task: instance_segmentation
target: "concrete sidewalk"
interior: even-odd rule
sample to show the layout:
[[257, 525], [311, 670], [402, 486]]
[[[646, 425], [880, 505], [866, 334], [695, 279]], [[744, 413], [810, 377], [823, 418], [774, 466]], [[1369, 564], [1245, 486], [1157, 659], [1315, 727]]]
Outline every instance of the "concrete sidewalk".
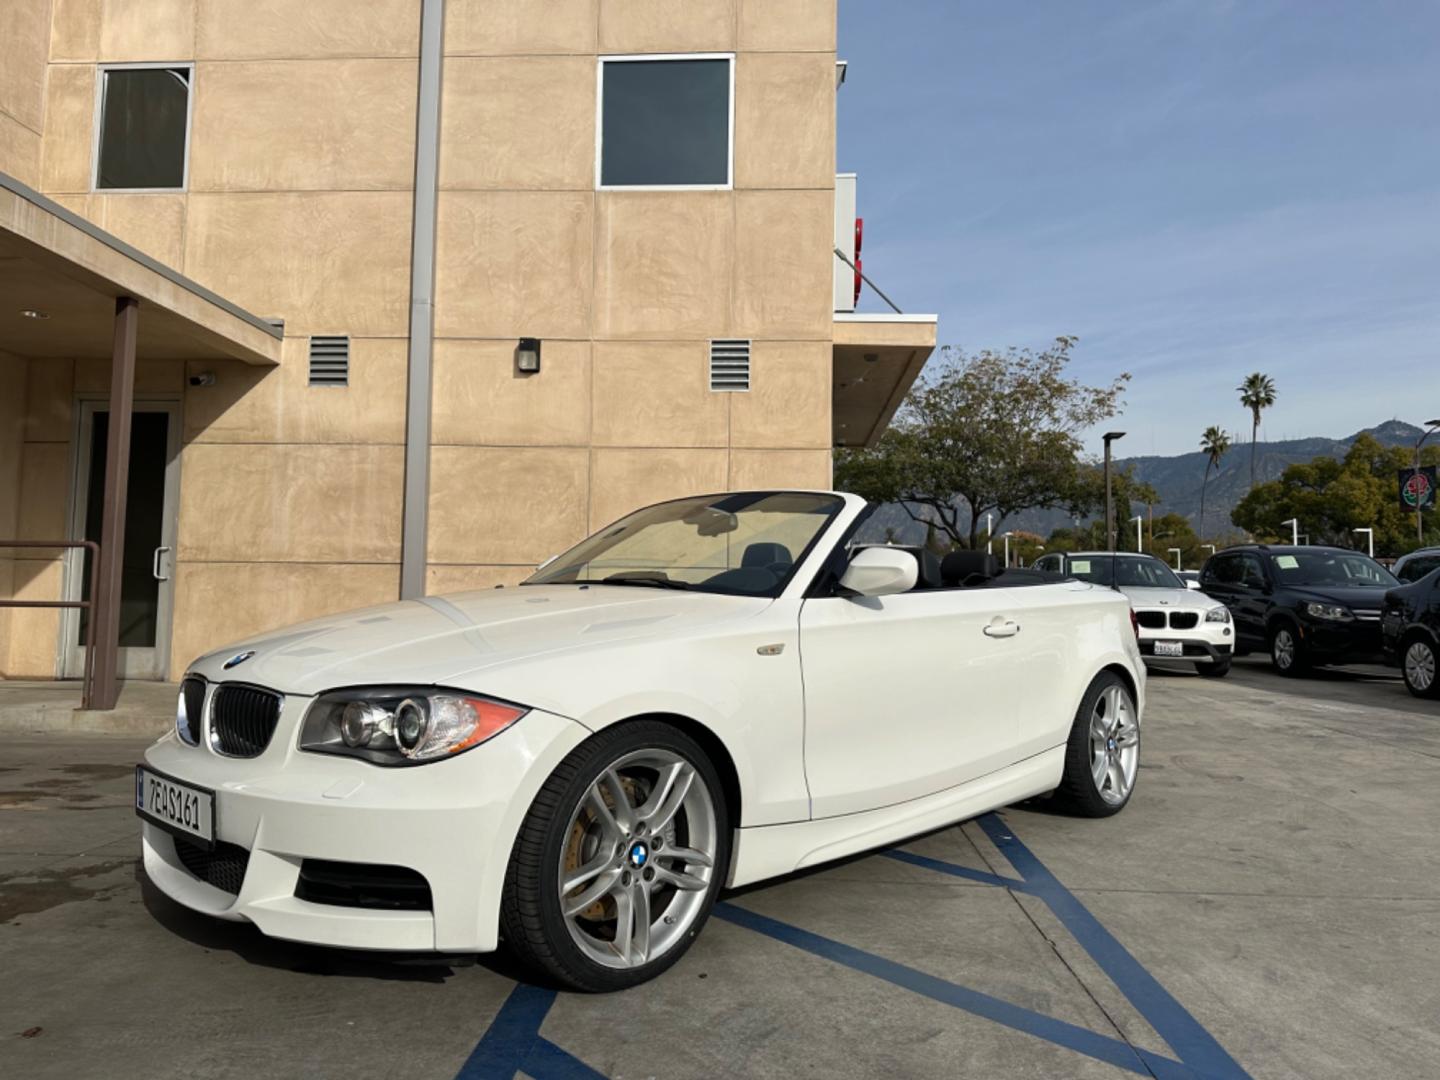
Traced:
[[71, 732], [92, 734], [134, 736], [161, 735], [174, 721], [179, 684], [162, 682], [134, 681], [122, 683], [115, 710], [80, 710], [81, 686], [80, 681], [34, 681], [0, 680], [0, 732], [25, 733]]

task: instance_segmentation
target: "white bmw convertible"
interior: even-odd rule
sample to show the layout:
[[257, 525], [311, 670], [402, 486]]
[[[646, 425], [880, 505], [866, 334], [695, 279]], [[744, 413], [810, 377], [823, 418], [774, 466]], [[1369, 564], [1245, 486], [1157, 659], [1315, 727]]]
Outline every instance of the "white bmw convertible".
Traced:
[[857, 496], [825, 492], [760, 491], [679, 499], [636, 511], [549, 562], [521, 586], [389, 604], [280, 630], [198, 658], [183, 681], [175, 727], [147, 751], [135, 777], [146, 873], [161, 891], [185, 906], [223, 919], [247, 920], [272, 937], [342, 947], [460, 953], [508, 947], [549, 978], [581, 990], [616, 990], [652, 977], [676, 962], [701, 929], [718, 892], [874, 848], [1044, 792], [1085, 816], [1113, 815], [1130, 799], [1138, 771], [1144, 671], [1129, 603], [1115, 590], [1033, 571], [1002, 571], [984, 553], [956, 552], [941, 561], [921, 550], [852, 543], [870, 508]]

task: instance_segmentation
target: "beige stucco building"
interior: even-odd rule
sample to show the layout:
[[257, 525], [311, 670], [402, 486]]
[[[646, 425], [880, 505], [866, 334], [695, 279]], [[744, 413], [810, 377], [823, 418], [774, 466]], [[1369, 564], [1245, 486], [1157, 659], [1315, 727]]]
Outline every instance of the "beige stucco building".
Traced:
[[[119, 637], [121, 674], [174, 678], [198, 652], [289, 621], [402, 596], [517, 582], [540, 561], [636, 506], [682, 494], [740, 488], [829, 486], [832, 446], [875, 439], [935, 344], [934, 318], [851, 314], [851, 266], [853, 186], [847, 178], [836, 213], [836, 0], [7, 0], [0, 19], [0, 540], [99, 539], [119, 298], [138, 301]], [[79, 610], [0, 608], [0, 673], [7, 677], [77, 676], [83, 664]], [[77, 600], [87, 595], [83, 552], [0, 549], [0, 599]]]

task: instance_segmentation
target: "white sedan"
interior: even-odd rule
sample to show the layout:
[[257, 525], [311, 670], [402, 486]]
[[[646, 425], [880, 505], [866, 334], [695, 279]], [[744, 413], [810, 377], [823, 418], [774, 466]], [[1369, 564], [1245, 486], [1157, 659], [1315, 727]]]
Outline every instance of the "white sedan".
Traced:
[[631, 986], [673, 965], [701, 929], [718, 892], [887, 844], [1045, 792], [1080, 814], [1102, 818], [1127, 804], [1137, 777], [1145, 673], [1128, 601], [1113, 590], [1026, 571], [1003, 572], [984, 553], [956, 552], [941, 562], [925, 552], [850, 542], [872, 508], [853, 494], [770, 491], [683, 498], [636, 511], [549, 562], [521, 586], [389, 604], [276, 631], [198, 658], [183, 680], [175, 727], [147, 751], [136, 775], [146, 873], [179, 904], [286, 939], [348, 948], [485, 952], [505, 943], [530, 966], [568, 987], [600, 991]]
[[1169, 566], [1154, 556], [1138, 553], [1078, 552], [1065, 554], [1053, 553], [1036, 561], [1035, 568], [1060, 573], [1098, 585], [1113, 586], [1129, 598], [1138, 622], [1141, 651], [1147, 662], [1190, 662], [1201, 676], [1224, 677], [1231, 668], [1235, 639], [1232, 617], [1226, 605], [1187, 585]]

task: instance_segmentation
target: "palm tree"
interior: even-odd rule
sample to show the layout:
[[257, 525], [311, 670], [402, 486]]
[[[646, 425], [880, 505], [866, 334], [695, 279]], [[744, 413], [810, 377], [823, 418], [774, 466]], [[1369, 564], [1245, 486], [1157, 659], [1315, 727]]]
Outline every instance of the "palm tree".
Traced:
[[1250, 409], [1252, 416], [1252, 430], [1250, 486], [1253, 490], [1255, 483], [1256, 453], [1256, 440], [1263, 410], [1273, 405], [1276, 399], [1276, 390], [1272, 378], [1256, 371], [1245, 378], [1241, 385], [1237, 387], [1242, 405]]
[[1221, 458], [1231, 449], [1231, 437], [1219, 427], [1212, 425], [1205, 430], [1202, 436], [1200, 447], [1207, 456], [1207, 464], [1202, 485], [1202, 492], [1200, 505], [1199, 538], [1203, 543], [1204, 537], [1206, 491], [1208, 484], [1208, 477], [1212, 468], [1218, 473]]

